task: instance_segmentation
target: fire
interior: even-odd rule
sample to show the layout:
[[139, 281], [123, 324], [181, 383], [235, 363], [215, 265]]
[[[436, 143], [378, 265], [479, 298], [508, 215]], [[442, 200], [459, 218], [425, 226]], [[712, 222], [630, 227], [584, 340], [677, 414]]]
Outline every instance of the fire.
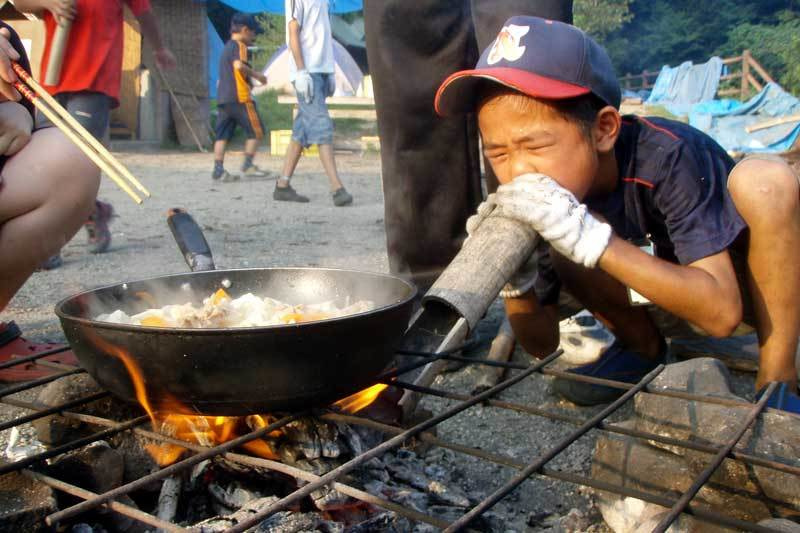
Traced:
[[389, 386], [385, 384], [377, 384], [338, 401], [333, 404], [333, 406], [348, 413], [355, 413], [365, 408], [374, 402], [382, 391]]
[[[191, 413], [189, 409], [173, 398], [162, 398], [158, 400], [158, 410], [154, 409], [146, 390], [146, 385], [141, 369], [135, 359], [123, 349], [112, 345], [96, 336], [94, 342], [105, 352], [119, 359], [125, 366], [130, 376], [137, 400], [150, 417], [154, 431], [186, 442], [199, 444], [206, 447], [213, 447], [258, 429], [266, 427], [278, 419], [271, 415], [252, 415], [236, 417], [202, 415]], [[370, 405], [388, 385], [377, 384], [334, 403], [333, 407], [348, 413], [355, 413]], [[156, 443], [145, 446], [147, 450], [160, 467], [166, 466], [175, 462], [184, 454], [187, 448], [171, 443]], [[242, 446], [254, 455], [273, 460], [278, 459], [274, 441], [282, 436], [282, 431], [272, 431], [263, 438], [252, 440]]]

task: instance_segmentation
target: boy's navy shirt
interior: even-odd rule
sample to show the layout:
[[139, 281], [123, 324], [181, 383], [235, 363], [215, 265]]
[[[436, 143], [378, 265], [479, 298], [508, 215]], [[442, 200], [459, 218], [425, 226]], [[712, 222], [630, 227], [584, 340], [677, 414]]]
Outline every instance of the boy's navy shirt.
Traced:
[[248, 59], [249, 59], [247, 46], [243, 43], [234, 39], [230, 39], [224, 46], [220, 56], [218, 80], [218, 96], [217, 100], [219, 104], [240, 103], [251, 101], [250, 87], [249, 80], [239, 71], [234, 68], [234, 62], [238, 60], [249, 66]]
[[607, 219], [618, 236], [630, 240], [649, 237], [655, 245], [658, 257], [685, 265], [727, 249], [746, 226], [736, 209], [727, 189], [728, 176], [734, 165], [732, 158], [710, 137], [689, 125], [668, 119], [631, 116], [623, 117], [622, 130], [614, 148], [620, 177], [615, 190], [607, 196], [587, 199], [586, 205]]
[[[668, 261], [685, 265], [728, 249], [747, 226], [736, 209], [727, 189], [728, 176], [735, 162], [711, 137], [688, 125], [668, 119], [631, 116], [623, 116], [621, 132], [614, 148], [620, 177], [613, 192], [603, 196], [587, 198], [585, 202], [589, 208], [606, 218], [616, 235], [627, 240], [650, 239], [655, 245], [657, 256]], [[536, 295], [543, 304], [556, 304], [560, 282], [543, 250], [538, 250], [540, 270], [535, 286]]]

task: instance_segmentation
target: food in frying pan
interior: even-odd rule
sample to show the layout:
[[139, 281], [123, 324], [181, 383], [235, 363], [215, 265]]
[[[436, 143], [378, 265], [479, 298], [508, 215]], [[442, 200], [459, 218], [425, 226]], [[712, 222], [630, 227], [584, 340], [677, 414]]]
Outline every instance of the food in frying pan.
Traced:
[[340, 317], [372, 310], [374, 306], [374, 302], [363, 300], [338, 308], [333, 302], [303, 305], [291, 305], [268, 297], [262, 298], [249, 293], [234, 299], [223, 289], [219, 289], [212, 295], [204, 299], [201, 308], [189, 303], [153, 308], [131, 316], [120, 310], [97, 316], [96, 320], [106, 322], [156, 327], [199, 328], [224, 328], [253, 327], [294, 324]]

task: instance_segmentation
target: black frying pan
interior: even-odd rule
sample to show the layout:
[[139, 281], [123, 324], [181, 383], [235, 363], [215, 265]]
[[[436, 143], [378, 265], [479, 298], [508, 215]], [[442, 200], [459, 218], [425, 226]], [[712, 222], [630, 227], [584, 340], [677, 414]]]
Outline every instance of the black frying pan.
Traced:
[[[392, 276], [348, 270], [316, 268], [263, 268], [236, 270], [216, 270], [179, 274], [123, 283], [87, 291], [61, 301], [55, 308], [66, 336], [82, 366], [106, 389], [125, 400], [136, 401], [135, 389], [129, 373], [118, 354], [126, 354], [140, 370], [151, 403], [168, 409], [171, 398], [199, 413], [229, 415], [297, 410], [330, 403], [373, 384], [375, 379], [392, 359], [394, 347], [408, 326], [416, 289], [404, 280]], [[290, 325], [249, 328], [217, 329], [162, 328], [112, 324], [95, 320], [96, 316], [119, 308], [132, 315], [148, 308], [189, 301], [196, 303], [223, 286], [233, 298], [249, 292], [294, 304], [335, 300], [339, 305], [364, 299], [375, 302], [375, 310], [340, 318]], [[198, 262], [196, 253], [184, 248], [188, 261], [213, 266], [209, 255]], [[195, 224], [186, 213], [181, 223]], [[197, 245], [197, 233], [187, 239]]]

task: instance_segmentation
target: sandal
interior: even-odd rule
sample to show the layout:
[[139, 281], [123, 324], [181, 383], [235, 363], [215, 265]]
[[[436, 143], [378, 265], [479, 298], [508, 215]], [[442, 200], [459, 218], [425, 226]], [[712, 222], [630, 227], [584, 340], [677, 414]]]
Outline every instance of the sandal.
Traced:
[[[68, 345], [52, 343], [35, 343], [27, 340], [21, 336], [21, 329], [12, 321], [5, 323], [0, 323], [0, 366], [16, 359], [27, 357], [47, 351], [62, 349], [63, 351], [39, 359], [68, 365], [78, 365], [77, 359]], [[0, 381], [13, 382], [30, 381], [53, 374], [56, 370], [43, 366], [37, 365], [34, 360], [26, 363], [0, 368]]]

